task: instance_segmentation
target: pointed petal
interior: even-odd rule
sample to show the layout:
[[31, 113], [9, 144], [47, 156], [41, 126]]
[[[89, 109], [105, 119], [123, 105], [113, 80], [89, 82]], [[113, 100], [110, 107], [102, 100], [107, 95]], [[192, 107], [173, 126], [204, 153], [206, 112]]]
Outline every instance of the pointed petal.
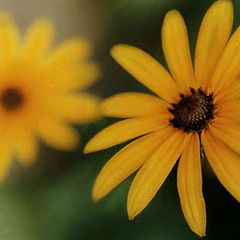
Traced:
[[218, 94], [220, 90], [224, 90], [226, 86], [228, 86], [232, 84], [235, 79], [236, 79], [240, 72], [239, 63], [240, 65], [240, 40], [239, 42], [240, 34], [240, 27], [238, 27], [238, 28], [232, 36], [229, 41], [224, 50], [220, 59], [218, 63], [211, 79], [208, 84], [209, 93], [214, 91], [215, 94]]
[[204, 89], [212, 74], [214, 70], [224, 48], [227, 42], [231, 32], [233, 21], [233, 6], [232, 1], [226, 0], [219, 0], [214, 3], [209, 9], [204, 17], [199, 31], [196, 48], [195, 55], [195, 70], [196, 78]]
[[107, 194], [120, 183], [130, 175], [142, 166], [144, 163], [151, 155], [164, 140], [176, 131], [171, 127], [168, 127], [147, 135], [136, 140], [132, 142], [126, 146], [121, 150], [114, 155], [105, 165], [99, 173], [93, 188], [93, 200], [97, 201], [103, 197]]
[[164, 19], [162, 30], [162, 46], [167, 63], [170, 70], [173, 76], [177, 83], [179, 89], [181, 93], [186, 93], [189, 89], [190, 86], [193, 86], [194, 82], [193, 68], [192, 63], [189, 45], [188, 35], [185, 23], [183, 18], [179, 12], [175, 10], [172, 10], [167, 13]]
[[38, 145], [37, 141], [36, 136], [33, 136], [33, 134], [28, 132], [29, 131], [25, 131], [20, 133], [15, 133], [18, 135], [16, 141], [16, 154], [18, 159], [20, 163], [27, 166], [32, 164], [35, 160], [37, 156], [38, 150]]
[[138, 172], [133, 181], [129, 191], [127, 203], [127, 207], [129, 219], [133, 219], [137, 215], [147, 206], [164, 182], [183, 150], [186, 142], [187, 136], [180, 131], [176, 131], [176, 132], [166, 139], [161, 145], [153, 154]]
[[16, 52], [18, 47], [19, 39], [19, 33], [18, 29], [13, 20], [9, 15], [5, 13], [1, 13], [0, 16], [0, 59], [3, 59], [0, 61], [7, 61], [5, 60], [13, 56]]
[[164, 99], [169, 102], [173, 102], [177, 95], [177, 89], [176, 85], [171, 77], [168, 72], [164, 69], [160, 63], [159, 63], [153, 58], [148, 54], [142, 50], [132, 46], [123, 44], [119, 44], [114, 46], [111, 50], [111, 54], [114, 59], [127, 71], [134, 76], [137, 80]]
[[77, 133], [77, 131], [63, 123], [48, 119], [50, 120], [44, 121], [40, 121], [42, 122], [37, 123], [36, 130], [38, 134], [44, 141], [47, 145], [57, 148], [57, 149], [70, 150], [76, 147], [79, 141], [79, 136]]
[[210, 128], [211, 133], [215, 135], [217, 137], [224, 143], [227, 145], [233, 150], [240, 154], [240, 125], [234, 121], [228, 119], [222, 118], [217, 118], [212, 121]]
[[217, 177], [226, 189], [240, 202], [240, 173], [239, 175], [240, 169], [240, 156], [231, 150], [228, 146], [218, 139], [218, 137], [211, 133], [211, 131], [207, 130], [202, 133], [202, 142], [205, 153], [208, 160], [211, 166]]
[[166, 115], [154, 115], [152, 116], [147, 116], [124, 120], [120, 121], [109, 126], [101, 131], [90, 140], [87, 144], [84, 149], [84, 153], [94, 152], [108, 148], [126, 141], [131, 139], [145, 134], [165, 127], [169, 125], [168, 119]]
[[23, 53], [22, 53], [24, 57], [34, 60], [35, 59], [39, 59], [44, 56], [46, 55], [47, 51], [48, 51], [53, 39], [54, 32], [52, 23], [49, 21], [44, 19], [40, 19], [31, 25], [26, 34], [25, 37], [23, 48]]
[[188, 141], [180, 159], [178, 167], [177, 182], [178, 191], [180, 199], [181, 205], [185, 219], [186, 219], [191, 230], [197, 234], [201, 237], [205, 235], [206, 225], [206, 213], [205, 204], [202, 191], [202, 174], [201, 169], [200, 148], [200, 144], [199, 137], [197, 133], [193, 133], [191, 137], [188, 138]]
[[104, 115], [109, 117], [122, 118], [135, 117], [160, 113], [166, 113], [168, 112], [167, 107], [167, 103], [159, 98], [148, 94], [140, 93], [129, 92], [127, 93], [123, 93], [117, 94], [108, 98], [104, 100], [101, 106], [101, 110]]

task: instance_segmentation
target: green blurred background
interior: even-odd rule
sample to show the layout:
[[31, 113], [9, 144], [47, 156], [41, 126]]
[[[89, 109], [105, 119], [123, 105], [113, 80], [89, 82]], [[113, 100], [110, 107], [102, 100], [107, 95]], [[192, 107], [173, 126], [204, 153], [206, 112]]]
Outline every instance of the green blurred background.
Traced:
[[[102, 119], [96, 123], [76, 127], [82, 135], [82, 141], [75, 152], [63, 152], [57, 151], [42, 144], [42, 150], [35, 164], [29, 168], [23, 168], [16, 161], [5, 182], [0, 188], [0, 240], [142, 240], [191, 240], [199, 239], [188, 227], [182, 215], [176, 187], [176, 167], [148, 207], [137, 217], [132, 221], [128, 220], [126, 210], [126, 200], [128, 189], [134, 176], [128, 178], [106, 197], [96, 204], [91, 201], [91, 190], [95, 179], [100, 169], [115, 152], [123, 146], [118, 146], [108, 150], [83, 156], [82, 150], [85, 143], [96, 133], [115, 120], [109, 119]], [[92, 42], [94, 49], [93, 59], [99, 63], [102, 74], [100, 81], [93, 87], [88, 90], [103, 98], [119, 92], [128, 91], [149, 92], [136, 81], [110, 58], [109, 49], [116, 43], [132, 44], [147, 51], [165, 65], [161, 48], [160, 31], [164, 14], [171, 9], [176, 8], [184, 15], [189, 31], [191, 46], [193, 51], [200, 22], [205, 12], [214, 1], [209, 0], [64, 0], [9, 0], [1, 2], [0, 9], [10, 11], [23, 32], [36, 17], [46, 16], [52, 19], [56, 25], [56, 43], [72, 36], [80, 35], [86, 37]], [[206, 202], [208, 219], [206, 239], [239, 239], [240, 219], [240, 205], [221, 185], [211, 173], [205, 167], [203, 189]], [[235, 16], [234, 30], [240, 22], [240, 0], [234, 0]]]

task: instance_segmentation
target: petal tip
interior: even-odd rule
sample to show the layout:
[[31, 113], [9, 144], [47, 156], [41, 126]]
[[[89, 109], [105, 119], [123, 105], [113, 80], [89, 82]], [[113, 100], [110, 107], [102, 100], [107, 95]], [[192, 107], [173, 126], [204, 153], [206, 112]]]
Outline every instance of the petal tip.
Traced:
[[91, 151], [89, 148], [89, 143], [88, 145], [89, 141], [85, 146], [83, 150], [83, 153], [86, 154], [90, 153]]
[[123, 53], [121, 52], [127, 49], [132, 47], [132, 46], [125, 44], [117, 44], [113, 46], [110, 51], [110, 54], [114, 59], [119, 56], [119, 54]]
[[165, 16], [165, 19], [174, 18], [172, 17], [177, 17], [181, 16], [180, 12], [178, 10], [174, 9], [173, 9], [169, 11], [168, 11]]
[[92, 201], [95, 203], [97, 203], [101, 198], [98, 196], [93, 192], [92, 197]]
[[131, 215], [128, 211], [128, 218], [129, 220], [133, 220], [134, 219], [136, 215], [132, 214]]

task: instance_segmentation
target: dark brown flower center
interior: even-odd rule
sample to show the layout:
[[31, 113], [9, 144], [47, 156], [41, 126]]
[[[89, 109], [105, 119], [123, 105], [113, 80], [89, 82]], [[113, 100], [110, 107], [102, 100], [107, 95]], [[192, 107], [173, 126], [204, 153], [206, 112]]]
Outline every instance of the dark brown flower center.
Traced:
[[8, 111], [12, 111], [17, 109], [22, 106], [22, 105], [24, 101], [24, 97], [22, 93], [19, 89], [12, 87], [8, 87], [10, 88], [6, 88], [1, 94], [0, 99], [2, 105], [4, 109]]
[[186, 96], [180, 93], [181, 100], [176, 104], [172, 104], [172, 108], [169, 108], [169, 111], [173, 114], [174, 118], [169, 121], [174, 127], [182, 130], [185, 132], [189, 132], [193, 131], [200, 132], [208, 126], [209, 121], [214, 118], [214, 114], [213, 95], [212, 93], [208, 95], [203, 92], [200, 87], [196, 92], [193, 88], [190, 88], [190, 94]]

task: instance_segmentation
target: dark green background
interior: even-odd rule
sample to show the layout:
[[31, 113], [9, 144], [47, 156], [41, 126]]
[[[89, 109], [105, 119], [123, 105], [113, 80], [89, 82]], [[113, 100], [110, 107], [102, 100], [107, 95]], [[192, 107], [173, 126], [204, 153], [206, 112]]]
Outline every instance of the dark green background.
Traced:
[[[95, 179], [100, 169], [115, 152], [123, 146], [118, 146], [108, 150], [83, 156], [82, 151], [83, 146], [93, 135], [113, 121], [109, 119], [103, 119], [96, 123], [83, 126], [75, 126], [81, 134], [83, 140], [75, 152], [60, 152], [47, 147], [42, 143], [41, 152], [35, 164], [29, 168], [24, 168], [15, 162], [6, 180], [0, 188], [0, 239], [5, 240], [148, 240], [194, 240], [199, 239], [188, 227], [182, 215], [176, 187], [176, 167], [171, 173], [166, 182], [146, 209], [132, 221], [128, 220], [126, 210], [126, 200], [128, 189], [134, 176], [128, 178], [106, 197], [96, 204], [91, 201], [91, 190]], [[41, 16], [50, 17], [57, 25], [56, 43], [74, 35], [82, 35], [90, 39], [94, 46], [94, 52], [93, 59], [99, 63], [102, 73], [100, 81], [93, 87], [89, 91], [103, 98], [119, 92], [128, 91], [136, 91], [149, 92], [112, 60], [109, 54], [109, 50], [115, 43], [124, 43], [134, 45], [145, 50], [155, 57], [165, 66], [161, 46], [160, 32], [163, 18], [167, 11], [174, 8], [179, 10], [183, 15], [189, 30], [191, 49], [194, 50], [194, 45], [201, 20], [205, 12], [214, 1], [206, 0], [102, 0], [45, 0], [41, 1], [23, 0], [9, 0], [1, 3], [1, 9], [9, 11], [15, 18], [20, 27], [24, 31], [34, 18]], [[204, 183], [203, 188], [207, 209], [207, 239], [238, 239], [240, 223], [240, 205], [221, 185], [207, 167], [204, 167]], [[240, 0], [234, 0], [235, 18], [234, 30], [240, 24]]]

